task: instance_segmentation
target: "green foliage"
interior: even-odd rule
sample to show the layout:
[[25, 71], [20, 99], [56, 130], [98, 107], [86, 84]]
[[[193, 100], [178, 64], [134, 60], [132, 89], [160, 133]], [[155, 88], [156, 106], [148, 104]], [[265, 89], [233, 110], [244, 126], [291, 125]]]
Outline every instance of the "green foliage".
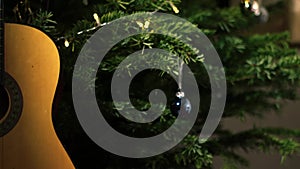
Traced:
[[[288, 43], [289, 37], [287, 33], [256, 35], [243, 35], [240, 29], [245, 29], [251, 25], [255, 24], [255, 18], [242, 16], [239, 8], [226, 8], [213, 10], [209, 9], [196, 11], [189, 15], [184, 8], [182, 15], [197, 26], [207, 34], [217, 49], [225, 67], [228, 84], [228, 99], [224, 117], [245, 117], [249, 115], [263, 117], [266, 111], [279, 110], [282, 99], [294, 99], [295, 88], [299, 81], [300, 75], [298, 67], [300, 59], [295, 50], [291, 48]], [[218, 155], [224, 158], [224, 168], [236, 168], [240, 165], [249, 165], [247, 160], [237, 154], [234, 150], [240, 148], [246, 151], [259, 150], [266, 152], [277, 150], [282, 156], [282, 161], [297, 150], [299, 146], [298, 142], [291, 138], [299, 136], [299, 132], [281, 128], [276, 130], [256, 128], [233, 134], [228, 131], [217, 130], [213, 138], [204, 143], [199, 143], [197, 135], [203, 121], [199, 118], [199, 124], [194, 127], [190, 135], [173, 150], [166, 154], [145, 161], [140, 164], [153, 168], [164, 168], [168, 167], [179, 168], [189, 167], [200, 168], [210, 168], [212, 164], [212, 158]], [[195, 74], [201, 74], [204, 70], [200, 68], [203, 60], [199, 62], [195, 59], [200, 55], [178, 40], [164, 36], [143, 34], [125, 39], [117, 45], [106, 57], [100, 68], [102, 72], [113, 73], [116, 67], [128, 54], [144, 48], [161, 48], [183, 57], [192, 67], [197, 67]], [[125, 1], [110, 1], [106, 4], [99, 4], [94, 7], [101, 15], [101, 23], [109, 22], [119, 17], [139, 11], [153, 11], [174, 12], [168, 1]], [[149, 135], [164, 131], [167, 126], [171, 125], [174, 117], [168, 115], [169, 111], [165, 111], [163, 116], [155, 123], [146, 126], [128, 123], [114, 111], [115, 117], [120, 120], [115, 120], [116, 128], [128, 135], [137, 136], [145, 136], [145, 130]], [[134, 91], [131, 95], [137, 109], [143, 110], [148, 107], [147, 100], [139, 94]], [[87, 25], [76, 24], [71, 32], [74, 32], [90, 28], [93, 22], [89, 21]], [[80, 47], [89, 34], [75, 36], [80, 41], [74, 41], [76, 47]], [[203, 78], [198, 79], [198, 83], [204, 89], [209, 88]], [[134, 87], [136, 91], [143, 91], [143, 88], [151, 87], [146, 84]], [[106, 104], [107, 113], [109, 109], [113, 109], [113, 105]], [[127, 103], [122, 103], [123, 110], [131, 111], [126, 108]], [[161, 81], [160, 86], [166, 86], [167, 82]], [[200, 113], [205, 113], [208, 109], [202, 108]], [[99, 89], [105, 90], [104, 83]], [[100, 90], [99, 95], [106, 97]], [[127, 67], [129, 72], [134, 67]], [[176, 59], [172, 65], [176, 67]]]
[[196, 136], [192, 136], [190, 135], [186, 137], [186, 138], [183, 142], [183, 146], [186, 148], [180, 154], [176, 154], [175, 156], [175, 160], [177, 164], [185, 166], [193, 164], [197, 169], [205, 168], [209, 167], [212, 163], [213, 154], [203, 147], [202, 143], [199, 142], [199, 138]]
[[[194, 24], [208, 36], [221, 57], [226, 73], [228, 92], [226, 107], [223, 118], [239, 118], [244, 119], [249, 116], [262, 117], [272, 110], [279, 111], [284, 100], [293, 100], [297, 98], [295, 91], [299, 85], [300, 75], [300, 57], [289, 44], [289, 36], [287, 32], [268, 34], [257, 34], [250, 32], [249, 28], [256, 24], [255, 18], [250, 16], [244, 16], [238, 7], [222, 8], [216, 8], [216, 1], [206, 0], [196, 2], [186, 1], [182, 3], [178, 0], [108, 0], [104, 2], [93, 1], [87, 6], [77, 6], [73, 9], [83, 9], [79, 13], [86, 14], [80, 18], [72, 9], [63, 9], [69, 11], [68, 15], [73, 15], [80, 19], [73, 23], [55, 22], [60, 16], [39, 9], [31, 23], [47, 32], [51, 32], [53, 36], [60, 40], [56, 42], [61, 54], [62, 80], [64, 88], [59, 108], [60, 114], [55, 121], [58, 134], [73, 157], [86, 159], [87, 163], [79, 160], [75, 163], [78, 168], [85, 168], [87, 164], [99, 160], [94, 157], [100, 154], [88, 154], [84, 151], [79, 150], [71, 144], [73, 140], [86, 137], [76, 119], [72, 105], [71, 90], [71, 82], [73, 67], [79, 52], [85, 42], [96, 30], [84, 31], [94, 27], [99, 28], [92, 18], [93, 12], [99, 15], [101, 24], [110, 22], [118, 18], [137, 12], [156, 11], [174, 14], [179, 10], [178, 16], [185, 18]], [[134, 123], [130, 123], [118, 114], [114, 104], [118, 104], [121, 109], [131, 112], [128, 103], [112, 103], [109, 86], [112, 75], [118, 65], [130, 54], [138, 50], [150, 48], [158, 48], [167, 50], [174, 54], [181, 56], [194, 72], [201, 92], [201, 106], [198, 119], [190, 134], [177, 146], [167, 153], [151, 158], [130, 161], [126, 158], [113, 156], [101, 151], [107, 158], [102, 160], [108, 163], [103, 164], [102, 168], [141, 168], [207, 168], [211, 168], [213, 156], [221, 156], [224, 160], [224, 169], [233, 169], [249, 165], [248, 161], [237, 153], [236, 149], [242, 149], [246, 152], [253, 151], [271, 152], [275, 150], [281, 154], [283, 163], [286, 158], [299, 150], [299, 143], [296, 139], [300, 137], [300, 131], [281, 128], [253, 128], [248, 130], [235, 133], [225, 129], [220, 125], [212, 138], [203, 144], [198, 141], [198, 135], [208, 111], [210, 99], [210, 86], [203, 65], [203, 56], [200, 51], [196, 51], [178, 40], [167, 36], [149, 34], [145, 33], [125, 39], [116, 45], [107, 55], [100, 66], [98, 72], [103, 80], [95, 79], [98, 103], [110, 123], [119, 131], [132, 136], [148, 136], [162, 132], [172, 124], [175, 117], [170, 114], [169, 106], [157, 121], [146, 125], [138, 125]], [[131, 100], [137, 109], [142, 110], [149, 108], [148, 95], [150, 91], [156, 88], [162, 88], [168, 97], [172, 97], [178, 87], [167, 73], [154, 70], [149, 70], [136, 77], [131, 89]], [[158, 61], [159, 66], [168, 66], [170, 70], [177, 65], [177, 59], [169, 60], [170, 65], [163, 65]], [[92, 146], [91, 151], [96, 151], [97, 147], [90, 141], [85, 141], [86, 145]], [[82, 74], [76, 75], [84, 78], [88, 76], [88, 70]], [[63, 43], [67, 39], [71, 46], [67, 49]], [[129, 66], [125, 68], [129, 72], [135, 68]], [[179, 23], [167, 26], [177, 27]]]
[[52, 12], [44, 11], [40, 9], [40, 10], [37, 11], [33, 17], [31, 24], [37, 27], [38, 27], [48, 33], [54, 33], [56, 31], [56, 27], [55, 27], [57, 23], [56, 21], [52, 20], [53, 14]]

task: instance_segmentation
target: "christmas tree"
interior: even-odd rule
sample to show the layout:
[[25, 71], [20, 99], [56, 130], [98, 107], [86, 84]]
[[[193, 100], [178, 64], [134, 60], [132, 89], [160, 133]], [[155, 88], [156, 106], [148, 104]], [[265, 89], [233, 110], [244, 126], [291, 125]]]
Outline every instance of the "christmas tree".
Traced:
[[[72, 100], [72, 79], [75, 62], [83, 46], [92, 35], [99, 29], [119, 18], [137, 13], [154, 12], [168, 13], [185, 19], [199, 28], [209, 39], [219, 54], [226, 74], [227, 94], [226, 104], [222, 119], [233, 118], [245, 120], [249, 117], [263, 118], [270, 111], [280, 111], [283, 100], [295, 100], [300, 77], [300, 57], [289, 43], [289, 32], [256, 34], [258, 25], [266, 21], [266, 13], [256, 13], [252, 10], [253, 1], [242, 1], [241, 6], [230, 6], [229, 1], [223, 0], [182, 1], [178, 0], [116, 0], [98, 1], [94, 0], [34, 1], [23, 1], [15, 0], [6, 3], [6, 19], [10, 21], [32, 25], [48, 33], [56, 43], [60, 53], [61, 65], [60, 83], [56, 95], [53, 116], [54, 125], [58, 135], [74, 164], [76, 168], [115, 168], [213, 168], [213, 157], [220, 156], [224, 159], [224, 168], [237, 168], [249, 165], [246, 159], [239, 155], [235, 150], [242, 149], [246, 151], [255, 150], [266, 152], [277, 150], [282, 155], [282, 162], [299, 149], [299, 143], [300, 131], [284, 128], [270, 128], [254, 127], [248, 130], [235, 133], [222, 127], [222, 120], [212, 137], [204, 142], [199, 141], [198, 137], [208, 114], [211, 98], [211, 88], [208, 75], [204, 66], [205, 60], [202, 56], [200, 51], [196, 52], [188, 46], [176, 39], [161, 35], [154, 35], [146, 33], [126, 38], [113, 47], [103, 60], [97, 71], [98, 78], [94, 79], [98, 104], [107, 121], [119, 132], [134, 137], [148, 137], [156, 135], [169, 128], [176, 118], [176, 114], [171, 112], [171, 105], [178, 87], [172, 77], [165, 72], [158, 70], [147, 70], [140, 73], [135, 76], [130, 87], [130, 99], [135, 108], [142, 111], [150, 107], [148, 97], [151, 91], [158, 88], [164, 91], [168, 99], [166, 109], [158, 119], [150, 123], [144, 124], [139, 124], [128, 121], [117, 112], [121, 109], [131, 112], [128, 103], [120, 102], [117, 109], [110, 92], [111, 80], [118, 65], [129, 55], [139, 50], [155, 48], [165, 49], [180, 56], [193, 71], [201, 94], [201, 100], [197, 120], [191, 131], [177, 146], [163, 154], [152, 157], [136, 159], [117, 156], [104, 150], [92, 141], [83, 130], [76, 116]], [[271, 17], [282, 11], [282, 6], [287, 5], [283, 0], [278, 3], [267, 7]], [[171, 69], [177, 66], [176, 60], [172, 65], [160, 65]], [[141, 27], [146, 27], [147, 23], [136, 23]], [[134, 68], [127, 66], [128, 72]], [[183, 83], [188, 83], [184, 76]]]

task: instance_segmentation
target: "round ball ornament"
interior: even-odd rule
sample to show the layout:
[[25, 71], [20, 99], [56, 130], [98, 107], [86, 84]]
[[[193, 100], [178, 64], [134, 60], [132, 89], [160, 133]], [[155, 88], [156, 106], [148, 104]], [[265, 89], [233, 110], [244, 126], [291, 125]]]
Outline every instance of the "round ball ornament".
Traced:
[[174, 116], [183, 115], [183, 116], [189, 114], [191, 111], [191, 104], [189, 100], [185, 97], [184, 98], [184, 93], [180, 91], [176, 93], [176, 97], [174, 101], [172, 102], [171, 107], [171, 112]]
[[241, 0], [241, 4], [240, 5], [243, 13], [249, 13], [249, 12], [254, 14], [255, 16], [259, 16], [261, 13], [260, 9], [260, 5], [258, 1], [256, 0]]
[[267, 22], [269, 18], [269, 14], [266, 8], [261, 5], [260, 0], [241, 0], [240, 6], [243, 14], [247, 15], [251, 15], [251, 14], [257, 17], [259, 21], [263, 23]]

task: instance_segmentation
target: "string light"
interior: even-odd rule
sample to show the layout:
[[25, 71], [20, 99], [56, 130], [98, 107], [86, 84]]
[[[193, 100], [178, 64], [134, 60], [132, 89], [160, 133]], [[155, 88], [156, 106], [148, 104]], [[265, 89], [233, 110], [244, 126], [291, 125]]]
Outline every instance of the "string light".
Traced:
[[[76, 35], [81, 35], [81, 34], [90, 32], [95, 30], [106, 25], [110, 24], [110, 22], [102, 23], [101, 24], [100, 19], [97, 13], [95, 13], [94, 12], [93, 17], [96, 23], [96, 26], [93, 27], [88, 29], [82, 30], [77, 32]], [[169, 4], [174, 12], [176, 14], [180, 12], [178, 8], [175, 6], [173, 2], [169, 1], [165, 1], [162, 5], [161, 3], [161, 8], [165, 3], [169, 3]], [[55, 40], [58, 41], [64, 40], [64, 45], [65, 47], [69, 47], [70, 46], [70, 42], [69, 42], [67, 37], [63, 36], [60, 37]], [[137, 23], [141, 28], [145, 29], [149, 28], [150, 23], [149, 21], [145, 21], [145, 23], [137, 22]], [[88, 0], [84, 0], [82, 1], [84, 4], [88, 4]], [[155, 11], [151, 13], [155, 13], [159, 11], [157, 10], [155, 10]]]
[[144, 25], [142, 22], [136, 21], [137, 25], [141, 28], [144, 29], [148, 29], [150, 24], [150, 22], [149, 21], [145, 21]]
[[150, 22], [149, 21], [145, 21], [144, 28], [147, 29], [149, 28]]
[[64, 47], [69, 47], [70, 44], [69, 43], [67, 39], [65, 39], [64, 45], [66, 46]]
[[244, 4], [245, 2], [245, 7], [248, 8], [250, 7], [250, 3], [249, 0], [245, 0]]
[[258, 2], [256, 1], [254, 1], [252, 6], [252, 10], [256, 16], [259, 16], [260, 14], [260, 7]]
[[179, 9], [172, 3], [174, 2], [169, 1], [169, 3], [171, 7], [174, 12], [174, 13], [178, 14], [179, 13]]
[[[97, 26], [93, 27], [89, 29], [83, 30], [76, 33], [78, 35], [88, 32], [93, 31], [91, 30], [95, 30], [99, 27], [106, 25], [107, 23], [102, 24], [100, 23], [100, 19], [97, 13], [95, 13], [94, 12], [93, 17], [96, 22]], [[61, 37], [56, 40], [58, 41], [62, 39], [66, 40], [64, 42], [65, 47], [69, 47], [70, 44], [68, 40], [66, 39], [68, 38], [62, 37]]]
[[[101, 25], [99, 17], [97, 17], [98, 15], [96, 16], [95, 14], [93, 15], [97, 25], [91, 28], [83, 30], [77, 32], [76, 35], [81, 35], [81, 34], [90, 32], [99, 28], [100, 27], [102, 27], [110, 23], [111, 22], [103, 23]], [[67, 44], [66, 42], [68, 38], [64, 37], [66, 36], [62, 36], [58, 38], [57, 37], [56, 41], [65, 40], [65, 44], [66, 47], [70, 45], [66, 45]], [[96, 19], [97, 18], [97, 21]]]
[[100, 21], [99, 17], [97, 13], [95, 13], [93, 14], [94, 20], [95, 20], [97, 25], [99, 26], [101, 24]]

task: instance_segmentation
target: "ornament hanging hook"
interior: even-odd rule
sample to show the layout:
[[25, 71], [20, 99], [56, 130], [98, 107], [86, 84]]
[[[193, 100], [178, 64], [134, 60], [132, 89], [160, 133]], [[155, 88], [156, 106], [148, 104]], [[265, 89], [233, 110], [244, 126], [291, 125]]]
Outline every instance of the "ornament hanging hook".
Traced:
[[184, 92], [182, 90], [183, 73], [183, 69], [184, 61], [180, 58], [178, 58], [178, 88], [179, 86], [178, 91], [176, 94], [176, 97], [181, 98], [185, 97], [184, 96]]

